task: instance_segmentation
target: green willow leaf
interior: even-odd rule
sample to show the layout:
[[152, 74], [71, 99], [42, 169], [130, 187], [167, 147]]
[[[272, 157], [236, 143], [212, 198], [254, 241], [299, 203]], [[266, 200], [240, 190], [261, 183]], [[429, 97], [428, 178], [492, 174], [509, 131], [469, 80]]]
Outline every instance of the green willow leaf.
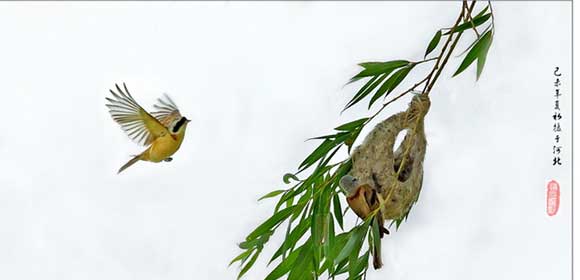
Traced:
[[[326, 186], [321, 193], [315, 200], [313, 204], [313, 208], [312, 217], [313, 220], [311, 230], [311, 235], [313, 240], [314, 250], [318, 249], [322, 243], [323, 237], [325, 236], [328, 229], [328, 223], [330, 203], [331, 196], [330, 193], [333, 189], [328, 186]], [[327, 182], [328, 178], [323, 181]]]
[[367, 250], [366, 253], [361, 256], [355, 260], [354, 264], [349, 271], [349, 275], [350, 279], [357, 279], [357, 278], [364, 270], [368, 269], [369, 258], [370, 250]]
[[285, 184], [289, 184], [291, 181], [289, 180], [300, 181], [298, 177], [291, 173], [286, 173], [283, 177], [283, 181]]
[[312, 194], [311, 192], [307, 192], [302, 196], [301, 197], [296, 205], [297, 206], [294, 211], [290, 220], [293, 221], [297, 219], [298, 217], [308, 205], [308, 200], [311, 198]]
[[282, 277], [287, 273], [289, 272], [298, 258], [300, 252], [302, 248], [302, 246], [296, 250], [289, 254], [287, 258], [285, 259], [277, 266], [266, 276], [265, 280], [273, 280], [278, 279]]
[[283, 209], [276, 213], [250, 233], [246, 239], [247, 241], [256, 239], [258, 237], [269, 231], [276, 226], [282, 221], [292, 214], [292, 212], [297, 205]]
[[335, 277], [338, 275], [348, 272], [348, 268], [347, 263], [348, 265], [348, 259], [346, 259], [338, 263], [338, 264], [335, 268], [335, 273], [331, 276]]
[[370, 109], [374, 102], [379, 99], [385, 93], [385, 97], [397, 87], [404, 79], [409, 73], [414, 66], [413, 64], [409, 65], [409, 66], [402, 68], [389, 77], [385, 82], [377, 91], [370, 101], [368, 107]]
[[[368, 80], [359, 90], [355, 95], [353, 98], [353, 100], [357, 98], [359, 96], [365, 91], [373, 84], [376, 79], [378, 79], [379, 75], [377, 75]], [[348, 84], [354, 82], [355, 80], [352, 80], [347, 83]], [[362, 79], [362, 77], [357, 79], [356, 80], [361, 79]], [[352, 100], [351, 101], [352, 103]]]
[[[359, 263], [359, 253], [364, 242], [366, 234], [368, 230], [368, 223], [364, 223], [362, 228], [364, 228], [364, 230], [359, 239], [357, 239], [353, 248], [349, 256], [348, 255], [349, 261], [348, 269], [349, 271], [349, 277], [350, 279], [354, 279], [354, 277], [358, 275], [357, 268], [357, 267]], [[368, 264], [368, 254], [365, 259], [366, 261], [367, 266]]]
[[[285, 203], [286, 203], [291, 200], [297, 195], [301, 193], [295, 189], [289, 189], [288, 191], [283, 194], [282, 195], [279, 200], [275, 208], [274, 212], [278, 212], [279, 208]], [[298, 189], [299, 189], [303, 186], [302, 182], [301, 184], [298, 184]]]
[[335, 130], [340, 131], [351, 131], [359, 127], [366, 122], [369, 118], [362, 118], [360, 119], [346, 123], [335, 128]]
[[[464, 31], [471, 28], [476, 27], [484, 23], [491, 17], [491, 13], [490, 13], [483, 15], [474, 17], [472, 21], [469, 21], [462, 24], [456, 27], [453, 31], [453, 33], [456, 33]], [[447, 35], [451, 33], [451, 29], [449, 31], [443, 34], [443, 35]]]
[[283, 254], [288, 250], [294, 246], [307, 231], [310, 227], [311, 223], [311, 219], [304, 219], [297, 225], [285, 239], [283, 243], [274, 254], [269, 262], [271, 263], [273, 261]]
[[[342, 261], [339, 262], [335, 259], [345, 246], [350, 236], [350, 233], [346, 232], [335, 236], [334, 241], [331, 247], [330, 248], [330, 252], [328, 256], [327, 257], [331, 259], [332, 259], [333, 263], [329, 266], [333, 267], [334, 272], [330, 275], [334, 276], [338, 275], [338, 271], [346, 265], [348, 260], [346, 258]], [[334, 264], [339, 263], [336, 265]]]
[[390, 88], [392, 81], [393, 83], [393, 78], [395, 74], [393, 74], [388, 80], [384, 82], [381, 86], [375, 93], [370, 100], [368, 105], [368, 109], [370, 109], [374, 102], [380, 98]]
[[344, 230], [343, 225], [343, 220], [341, 204], [338, 194], [335, 194], [333, 198], [333, 204], [334, 216], [340, 228]]
[[[456, 57], [460, 57], [464, 55], [466, 53], [479, 41], [481, 37], [478, 38], [472, 42], [471, 43], [466, 49], [456, 56]], [[484, 34], [489, 30], [490, 30], [492, 26], [490, 25], [484, 30], [483, 30], [482, 34]]]
[[[357, 259], [352, 261], [352, 264], [354, 264], [352, 272], [354, 273], [354, 276], [349, 276], [349, 279], [359, 279], [360, 277], [360, 273], [367, 268], [368, 268], [368, 262], [369, 254], [368, 256], [369, 251], [366, 252], [366, 253], [361, 256]], [[351, 263], [343, 261], [340, 265], [336, 267], [336, 273], [332, 276], [336, 276], [348, 272], [350, 273], [348, 264], [350, 265]]]
[[[343, 144], [350, 137], [351, 133], [347, 132], [341, 132], [336, 134], [334, 139], [329, 138], [324, 140], [307, 158], [303, 161], [299, 167], [299, 172], [301, 172], [307, 168], [313, 165], [316, 161], [321, 160], [318, 165], [317, 170], [308, 178], [316, 177], [320, 174], [326, 172], [332, 168], [326, 165], [336, 153], [340, 147], [339, 145]], [[336, 147], [336, 148], [333, 152], [329, 154], [329, 151]], [[305, 180], [308, 181], [308, 179]]]
[[375, 80], [379, 78], [379, 75], [377, 75], [368, 80], [359, 90], [355, 95], [352, 100], [348, 103], [346, 104], [349, 104], [354, 100], [356, 99], [366, 91], [375, 81]]
[[237, 279], [240, 279], [253, 265], [257, 259], [257, 258], [261, 252], [261, 250], [257, 250], [247, 264], [244, 266], [238, 275]]
[[367, 96], [380, 84], [384, 81], [390, 72], [388, 72], [388, 73], [377, 76], [372, 79], [373, 83], [363, 91], [356, 94], [351, 101], [349, 101], [343, 110], [343, 112], [349, 108], [353, 106], [359, 102]]
[[325, 155], [337, 144], [334, 143], [336, 142], [329, 139], [325, 139], [300, 165], [298, 169], [303, 170], [307, 168], [313, 164]]
[[467, 54], [457, 70], [453, 75], [453, 77], [459, 74], [465, 70], [470, 65], [481, 55], [485, 47], [489, 48], [489, 46], [491, 38], [491, 30], [487, 32], [486, 32], [471, 49]]
[[258, 201], [260, 201], [264, 199], [270, 198], [280, 195], [280, 194], [285, 192], [285, 190], [277, 190], [273, 191], [265, 195], [258, 199]]
[[425, 53], [424, 58], [426, 58], [426, 56], [434, 50], [439, 43], [442, 35], [442, 33], [440, 30], [436, 32], [434, 36], [431, 40], [429, 44]]
[[393, 91], [406, 77], [412, 69], [413, 69], [414, 65], [410, 65], [404, 68], [403, 68], [393, 75], [394, 79], [391, 86], [389, 88], [387, 95]]
[[247, 258], [253, 251], [254, 250], [246, 250], [237, 256], [233, 259], [231, 261], [228, 266], [230, 266], [234, 263], [238, 261], [240, 261]]
[[368, 222], [364, 224], [355, 228], [350, 232], [350, 236], [346, 244], [339, 254], [335, 260], [335, 263], [339, 263], [351, 255], [355, 250], [359, 249], [362, 244], [368, 228]]
[[337, 136], [337, 134], [328, 134], [330, 135], [326, 135], [310, 138], [308, 138], [307, 141], [312, 140], [318, 140], [327, 139], [331, 140], [336, 138]]
[[359, 128], [358, 128], [352, 132], [349, 138], [344, 141], [345, 145], [347, 145], [348, 149], [348, 153], [350, 154], [351, 149], [354, 143], [358, 137], [362, 129], [362, 127], [361, 127]]
[[313, 248], [311, 239], [308, 239], [300, 251], [297, 261], [294, 264], [291, 270], [287, 279], [290, 280], [303, 280], [314, 279], [314, 275], [311, 273], [314, 269], [312, 261]]
[[334, 260], [332, 254], [332, 249], [335, 243], [335, 237], [336, 239], [335, 232], [334, 219], [332, 215], [328, 215], [328, 224], [329, 224], [326, 238], [324, 244], [324, 254], [326, 259], [325, 262], [326, 269], [328, 269], [331, 275], [334, 271]]
[[318, 198], [315, 198], [313, 204], [312, 209], [313, 209], [311, 217], [312, 223], [311, 230], [311, 234], [314, 246], [321, 244], [322, 240], [322, 222], [323, 216], [320, 212], [321, 197]]
[[366, 62], [358, 64], [365, 69], [358, 74], [353, 77], [353, 79], [364, 77], [374, 76], [388, 72], [389, 72], [397, 68], [405, 66], [409, 64], [409, 61], [403, 60], [392, 60], [394, 61], [380, 62]]
[[238, 246], [242, 249], [261, 248], [266, 243], [267, 243], [270, 237], [273, 233], [273, 231], [270, 231], [265, 233], [259, 237], [254, 239], [245, 241], [240, 243]]
[[486, 6], [483, 10], [478, 13], [474, 18], [478, 18], [482, 16], [486, 13], [489, 8], [489, 6]]
[[[317, 170], [319, 170], [320, 171], [316, 173], [322, 174], [326, 173], [332, 169], [332, 166], [328, 166], [328, 164], [340, 148], [340, 146], [336, 147], [335, 147], [333, 151], [329, 154], [324, 157], [323, 160], [320, 161], [318, 167], [317, 165]], [[338, 145], [342, 143], [349, 138], [349, 133], [345, 133], [345, 135], [338, 136], [335, 140], [336, 144]]]
[[483, 41], [481, 51], [479, 52], [477, 66], [476, 80], [478, 80], [483, 70], [487, 56], [488, 52], [493, 40], [493, 37], [490, 30], [488, 32], [484, 34], [481, 40]]

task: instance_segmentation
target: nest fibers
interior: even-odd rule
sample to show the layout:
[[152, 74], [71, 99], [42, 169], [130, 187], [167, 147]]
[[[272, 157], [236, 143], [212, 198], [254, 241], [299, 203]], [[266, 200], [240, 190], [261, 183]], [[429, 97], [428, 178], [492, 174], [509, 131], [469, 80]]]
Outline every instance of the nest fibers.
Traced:
[[[426, 139], [424, 129], [424, 118], [430, 107], [430, 100], [426, 94], [420, 94], [413, 97], [407, 110], [396, 114], [379, 123], [367, 136], [362, 144], [355, 149], [351, 156], [353, 167], [350, 174], [358, 179], [359, 184], [367, 184], [376, 190], [384, 202], [380, 212], [383, 219], [396, 220], [403, 218], [417, 200], [421, 189], [423, 177], [423, 164], [426, 148]], [[399, 133], [405, 129], [407, 133], [399, 148], [394, 152], [394, 144]]]

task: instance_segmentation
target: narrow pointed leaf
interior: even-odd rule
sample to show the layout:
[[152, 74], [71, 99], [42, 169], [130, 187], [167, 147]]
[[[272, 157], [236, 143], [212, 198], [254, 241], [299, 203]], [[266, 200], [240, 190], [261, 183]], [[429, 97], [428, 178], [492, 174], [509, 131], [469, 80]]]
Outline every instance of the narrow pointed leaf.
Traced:
[[288, 250], [294, 246], [307, 231], [311, 223], [311, 219], [304, 219], [295, 227], [285, 239], [283, 243], [274, 254], [270, 260], [270, 263], [276, 259]]
[[273, 232], [270, 231], [270, 232], [263, 235], [258, 238], [249, 240], [242, 242], [237, 246], [242, 249], [249, 249], [255, 247], [262, 247], [269, 239], [269, 238]]
[[350, 236], [346, 244], [339, 254], [335, 260], [335, 263], [338, 263], [350, 256], [354, 250], [360, 249], [365, 235], [368, 228], [368, 224], [362, 225], [355, 228], [351, 231]]
[[356, 128], [357, 128], [367, 121], [369, 119], [367, 118], [363, 118], [347, 123], [346, 123], [335, 128], [335, 130], [342, 131], [351, 131]]
[[308, 239], [305, 243], [301, 249], [297, 259], [292, 268], [288, 277], [289, 280], [303, 280], [312, 279], [315, 277], [311, 273], [313, 270], [312, 255], [313, 251], [311, 239]]
[[491, 31], [488, 31], [483, 37], [482, 48], [478, 56], [477, 69], [476, 79], [479, 79], [484, 67], [488, 52], [493, 40], [493, 38], [491, 34]]
[[299, 180], [294, 174], [290, 173], [286, 173], [283, 177], [283, 179], [284, 183], [289, 184], [290, 182], [290, 180], [299, 181]]
[[304, 161], [300, 164], [299, 169], [302, 170], [310, 166], [329, 152], [335, 145], [335, 141], [329, 140], [330, 139], [325, 139]]
[[474, 18], [478, 18], [482, 16], [486, 13], [489, 8], [489, 6], [486, 6], [483, 10], [478, 13]]
[[368, 107], [369, 109], [375, 101], [385, 94], [385, 97], [397, 87], [404, 79], [409, 73], [413, 67], [413, 65], [411, 65], [400, 69], [392, 75], [387, 80], [377, 91], [370, 101]]
[[461, 73], [462, 72], [478, 58], [482, 51], [484, 47], [490, 43], [489, 40], [491, 40], [491, 30], [487, 32], [486, 32], [471, 49], [467, 54], [457, 70], [454, 74], [453, 76], [455, 76]]
[[257, 251], [256, 251], [252, 257], [248, 262], [242, 269], [238, 275], [237, 279], [240, 279], [253, 265], [257, 259], [257, 258], [261, 251], [259, 250]]
[[348, 149], [348, 151], [349, 155], [352, 147], [352, 146], [358, 137], [362, 129], [362, 127], [360, 128], [358, 128], [354, 131], [353, 131], [348, 139], [346, 139], [344, 143], [347, 145]]
[[335, 194], [333, 198], [333, 210], [334, 216], [337, 222], [341, 229], [343, 229], [343, 220], [341, 204], [338, 194]]
[[382, 83], [391, 71], [388, 72], [388, 73], [377, 76], [373, 79], [373, 81], [369, 87], [368, 87], [363, 91], [359, 91], [351, 101], [347, 104], [343, 110], [343, 111], [353, 106], [370, 94], [378, 85]]
[[274, 227], [276, 226], [282, 221], [292, 214], [292, 212], [296, 206], [293, 206], [286, 208], [276, 213], [267, 220], [264, 222], [248, 235], [247, 240], [252, 240], [260, 236], [269, 231]]
[[280, 194], [285, 192], [285, 190], [277, 190], [273, 191], [265, 195], [258, 199], [258, 201], [260, 201], [267, 198], [270, 198], [280, 195]]
[[403, 60], [392, 60], [394, 61], [380, 62], [367, 62], [358, 64], [365, 69], [358, 74], [353, 77], [353, 79], [363, 77], [374, 76], [388, 72], [389, 72], [397, 68], [402, 67], [409, 64], [409, 61]]
[[324, 252], [326, 260], [325, 264], [327, 269], [328, 269], [331, 275], [334, 271], [334, 258], [332, 255], [332, 249], [335, 243], [335, 237], [336, 239], [335, 232], [334, 220], [331, 214], [329, 217], [328, 221], [329, 223], [327, 234], [327, 236], [324, 243]]
[[351, 279], [357, 279], [357, 278], [364, 269], [365, 271], [368, 267], [370, 250], [367, 250], [365, 254], [356, 259], [356, 261], [349, 271], [349, 276], [350, 274]]
[[[491, 17], [491, 13], [490, 13], [477, 17], [473, 17], [473, 21], [469, 21], [462, 24], [456, 27], [453, 31], [453, 33], [456, 33], [464, 31], [471, 28], [476, 27], [484, 23]], [[451, 33], [451, 29], [449, 31], [443, 34], [443, 35], [447, 35]]]
[[238, 261], [240, 261], [246, 258], [251, 254], [253, 250], [246, 250], [237, 256], [233, 259], [231, 261], [228, 266], [230, 266], [234, 263]]
[[266, 276], [265, 280], [273, 280], [278, 279], [282, 277], [291, 270], [291, 269], [298, 258], [300, 252], [302, 248], [302, 246], [301, 246], [288, 255], [289, 256], [285, 259], [277, 266]]
[[426, 59], [426, 56], [434, 50], [439, 43], [441, 38], [442, 33], [440, 29], [439, 31], [436, 32], [434, 36], [431, 40], [427, 48], [426, 52], [424, 56]]
[[387, 93], [387, 95], [395, 89], [406, 77], [410, 72], [413, 69], [414, 65], [410, 65], [410, 66], [403, 68], [393, 75], [393, 76], [397, 75], [389, 89]]

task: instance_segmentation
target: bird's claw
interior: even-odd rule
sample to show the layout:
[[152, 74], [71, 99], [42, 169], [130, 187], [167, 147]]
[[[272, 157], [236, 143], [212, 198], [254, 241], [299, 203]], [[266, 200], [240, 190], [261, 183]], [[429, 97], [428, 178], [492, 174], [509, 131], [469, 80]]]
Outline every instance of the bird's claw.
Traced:
[[169, 157], [163, 160], [166, 162], [171, 162], [173, 159], [171, 157]]

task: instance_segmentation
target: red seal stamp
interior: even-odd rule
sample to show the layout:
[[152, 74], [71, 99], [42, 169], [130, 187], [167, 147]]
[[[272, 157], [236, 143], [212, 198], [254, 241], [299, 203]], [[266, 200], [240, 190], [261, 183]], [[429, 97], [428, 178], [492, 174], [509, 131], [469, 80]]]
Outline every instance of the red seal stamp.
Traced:
[[553, 216], [557, 214], [559, 208], [560, 200], [560, 187], [557, 181], [553, 180], [548, 183], [547, 188], [546, 205], [546, 209], [548, 216]]

